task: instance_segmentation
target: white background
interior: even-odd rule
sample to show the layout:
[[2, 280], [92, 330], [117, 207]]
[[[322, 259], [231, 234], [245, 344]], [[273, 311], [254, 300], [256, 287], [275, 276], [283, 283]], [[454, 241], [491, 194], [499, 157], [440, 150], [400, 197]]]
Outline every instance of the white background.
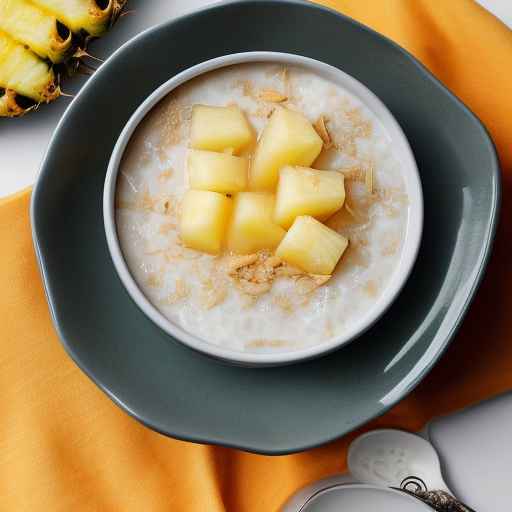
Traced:
[[[32, 184], [35, 180], [48, 142], [55, 127], [70, 100], [66, 98], [60, 98], [57, 102], [43, 108], [35, 114], [16, 120], [0, 119], [0, 198]], [[110, 34], [106, 37], [94, 42], [91, 52], [104, 59], [121, 44], [143, 29], [184, 13], [216, 2], [208, 0], [153, 0], [151, 7], [143, 0], [129, 0], [130, 9], [136, 10], [134, 14], [124, 16], [116, 25]], [[477, 0], [484, 6], [512, 28], [512, 0]], [[66, 93], [75, 94], [87, 77], [78, 77], [64, 83], [63, 87]]]

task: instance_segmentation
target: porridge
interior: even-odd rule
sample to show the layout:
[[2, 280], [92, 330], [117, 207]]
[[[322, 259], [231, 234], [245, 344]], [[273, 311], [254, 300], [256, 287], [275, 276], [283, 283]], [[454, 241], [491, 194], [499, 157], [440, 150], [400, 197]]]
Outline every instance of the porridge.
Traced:
[[408, 200], [399, 161], [395, 157], [390, 137], [372, 112], [345, 89], [303, 68], [264, 63], [236, 65], [204, 74], [175, 89], [147, 115], [130, 140], [120, 166], [116, 192], [116, 225], [123, 256], [138, 286], [159, 311], [173, 323], [208, 342], [238, 351], [285, 351], [319, 344], [338, 336], [360, 320], [378, 300], [399, 262], [408, 219]]

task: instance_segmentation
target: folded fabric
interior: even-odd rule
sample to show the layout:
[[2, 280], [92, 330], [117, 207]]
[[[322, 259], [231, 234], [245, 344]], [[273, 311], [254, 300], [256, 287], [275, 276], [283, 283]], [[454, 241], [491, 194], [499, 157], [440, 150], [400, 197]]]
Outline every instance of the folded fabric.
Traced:
[[[276, 511], [293, 491], [309, 482], [344, 470], [346, 447], [353, 435], [317, 449], [291, 456], [269, 457], [172, 440], [148, 430], [115, 406], [67, 357], [53, 329], [33, 250], [29, 219], [30, 189], [0, 201], [0, 310], [2, 314], [0, 344], [0, 509], [8, 511], [111, 511], [250, 512]], [[512, 387], [512, 266], [508, 263], [511, 240], [512, 136], [512, 32], [472, 0], [330, 0], [322, 3], [353, 17], [396, 41], [415, 55], [480, 117], [491, 133], [499, 151], [503, 174], [503, 199], [502, 220], [489, 270], [458, 336], [432, 372], [413, 393], [384, 416], [364, 428], [396, 427], [418, 431], [432, 416], [444, 414]]]

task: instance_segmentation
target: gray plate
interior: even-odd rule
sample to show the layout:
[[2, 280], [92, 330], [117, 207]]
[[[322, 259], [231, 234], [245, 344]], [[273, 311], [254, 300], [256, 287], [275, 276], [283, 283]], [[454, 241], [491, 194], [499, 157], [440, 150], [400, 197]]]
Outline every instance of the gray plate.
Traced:
[[[187, 440], [221, 444], [264, 453], [288, 453], [319, 445], [342, 435], [383, 412], [408, 393], [431, 368], [459, 326], [481, 278], [493, 240], [499, 204], [499, 172], [494, 146], [478, 119], [404, 50], [372, 31], [345, 17], [309, 3], [276, 1], [227, 2], [146, 31], [116, 52], [88, 82], [68, 108], [54, 135], [33, 194], [32, 217], [34, 239], [55, 326], [69, 355], [117, 404], [145, 424], [162, 433]], [[364, 83], [381, 98], [400, 123], [412, 145], [421, 175], [425, 202], [425, 218], [423, 242], [415, 268], [402, 293], [384, 317], [357, 341], [322, 359], [287, 367], [252, 369], [229, 366], [189, 350], [168, 337], [140, 312], [125, 292], [110, 261], [103, 229], [101, 204], [103, 183], [110, 154], [118, 135], [134, 110], [156, 87], [184, 68], [219, 55], [252, 50], [267, 50], [302, 54], [335, 65]]]

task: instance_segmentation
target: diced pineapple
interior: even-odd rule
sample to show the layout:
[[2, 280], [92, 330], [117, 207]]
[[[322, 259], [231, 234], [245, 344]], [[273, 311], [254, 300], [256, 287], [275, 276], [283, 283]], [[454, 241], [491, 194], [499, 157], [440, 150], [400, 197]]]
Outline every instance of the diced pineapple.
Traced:
[[190, 150], [188, 158], [188, 176], [191, 189], [208, 190], [224, 193], [234, 193], [246, 189], [247, 185], [247, 178], [248, 160], [244, 158], [230, 155], [230, 154], [199, 150]]
[[233, 213], [231, 222], [228, 230], [227, 243], [228, 249], [239, 254], [249, 254], [264, 249], [272, 250], [278, 245], [286, 233], [284, 229], [274, 223], [273, 217], [275, 198], [272, 194], [252, 192], [240, 192], [235, 199]]
[[192, 111], [192, 115], [190, 139], [192, 148], [214, 151], [223, 151], [229, 148], [236, 154], [249, 145], [254, 139], [254, 133], [245, 116], [237, 106], [221, 107], [201, 105], [194, 105]]
[[225, 235], [227, 225], [232, 205], [232, 200], [224, 195], [216, 192], [197, 190], [189, 190], [185, 195], [182, 204], [180, 223], [180, 233], [182, 241], [188, 247], [200, 251], [215, 254], [220, 252]]
[[348, 245], [348, 240], [312, 217], [308, 216], [301, 216], [296, 218], [294, 223], [283, 239], [276, 251], [277, 256], [292, 265], [300, 268], [309, 273], [324, 275], [330, 275]]
[[300, 113], [279, 107], [274, 112], [262, 133], [256, 149], [250, 172], [250, 188], [255, 189], [269, 189], [274, 188], [278, 180], [279, 169], [286, 165], [293, 165], [310, 166], [319, 154], [322, 148], [323, 142], [307, 118]]
[[289, 228], [297, 216], [310, 215], [320, 220], [324, 220], [341, 208], [345, 199], [344, 176], [336, 171], [316, 170], [309, 168], [287, 166], [280, 170], [274, 217], [276, 222], [285, 228]]

